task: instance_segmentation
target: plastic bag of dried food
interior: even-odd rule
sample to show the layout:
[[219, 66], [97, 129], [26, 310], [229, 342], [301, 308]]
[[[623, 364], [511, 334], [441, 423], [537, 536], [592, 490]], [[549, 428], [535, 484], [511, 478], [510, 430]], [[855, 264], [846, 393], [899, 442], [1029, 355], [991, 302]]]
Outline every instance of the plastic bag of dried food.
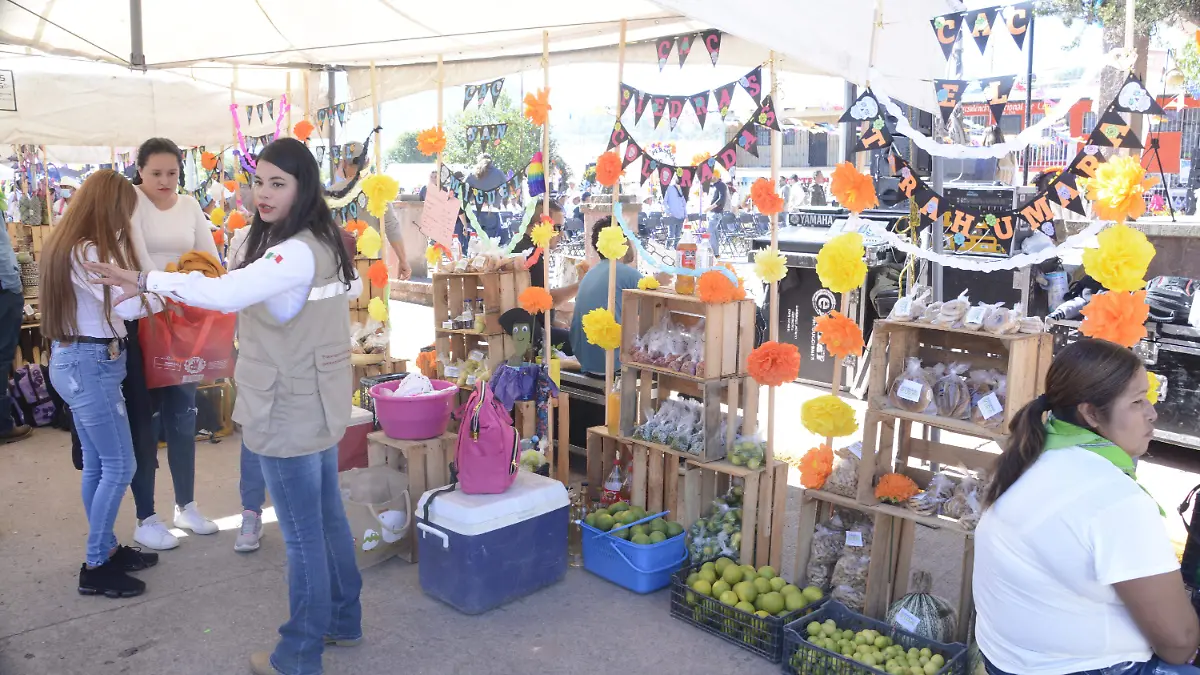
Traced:
[[864, 605], [868, 571], [870, 560], [869, 555], [848, 551], [838, 561], [834, 568], [831, 581], [833, 587], [830, 597], [860, 612]]
[[856, 498], [857, 492], [859, 457], [849, 448], [841, 448], [834, 452], [833, 468], [822, 489], [845, 497]]
[[967, 312], [964, 318], [962, 328], [966, 330], [977, 331], [982, 330], [986, 317], [992, 312], [1002, 308], [1004, 303], [996, 303], [994, 304], [981, 304], [971, 308]]
[[817, 587], [821, 589], [823, 593], [828, 593], [831, 587], [831, 579], [834, 566], [834, 563], [815, 563], [810, 561], [806, 569], [806, 575], [807, 585]]
[[976, 370], [969, 373], [967, 382], [971, 392], [970, 420], [976, 424], [989, 428], [998, 428], [1002, 426], [1005, 418], [1004, 411], [1006, 400], [1006, 377], [995, 370]]
[[931, 301], [925, 308], [923, 314], [914, 320], [924, 323], [931, 323], [940, 313], [941, 308], [944, 303], [940, 301]]
[[998, 310], [989, 314], [984, 323], [984, 330], [990, 333], [1001, 335], [1018, 333], [1025, 314], [1022, 304], [1018, 303], [1013, 310]]
[[888, 403], [893, 407], [915, 413], [923, 413], [932, 403], [932, 387], [926, 375], [923, 371], [919, 357], [910, 357], [906, 359], [904, 372], [893, 381], [888, 392]]
[[971, 394], [964, 375], [968, 372], [969, 366], [963, 363], [950, 363], [934, 383], [932, 393], [938, 415], [955, 419], [967, 419], [971, 401]]
[[913, 321], [920, 317], [924, 310], [931, 291], [929, 287], [918, 284], [912, 287], [909, 293], [897, 301], [888, 316], [888, 320], [899, 321]]
[[946, 302], [942, 304], [937, 317], [933, 318], [931, 322], [935, 325], [947, 327], [959, 327], [962, 323], [970, 307], [970, 302], [966, 289], [957, 298]]
[[831, 565], [837, 561], [842, 554], [845, 541], [845, 528], [838, 516], [834, 516], [823, 523], [817, 524], [815, 529], [810, 551], [810, 563], [827, 564]]
[[933, 476], [929, 484], [924, 491], [919, 493], [910, 499], [907, 507], [919, 515], [929, 516], [936, 515], [941, 507], [952, 495], [956, 487], [954, 481], [944, 473], [940, 472]]
[[857, 612], [863, 612], [865, 605], [865, 582], [862, 587], [847, 585], [838, 585], [834, 587], [830, 593], [830, 598], [844, 605], [851, 610]]

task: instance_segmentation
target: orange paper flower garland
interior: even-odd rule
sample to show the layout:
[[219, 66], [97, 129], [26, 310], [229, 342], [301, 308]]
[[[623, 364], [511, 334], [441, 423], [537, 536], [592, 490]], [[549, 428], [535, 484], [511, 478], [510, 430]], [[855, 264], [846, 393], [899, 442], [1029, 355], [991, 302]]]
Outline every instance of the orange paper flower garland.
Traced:
[[1079, 329], [1085, 336], [1107, 340], [1126, 347], [1132, 347], [1148, 335], [1144, 324], [1148, 317], [1149, 306], [1145, 303], [1146, 291], [1142, 290], [1130, 293], [1111, 291], [1095, 295], [1081, 311], [1085, 318]]
[[920, 490], [914, 481], [909, 477], [896, 473], [890, 473], [883, 476], [876, 487], [875, 492], [876, 498], [882, 501], [898, 504], [905, 502], [917, 494]]
[[225, 225], [229, 230], [234, 231], [240, 229], [246, 225], [246, 219], [240, 211], [234, 211], [226, 217]]
[[366, 230], [368, 226], [366, 222], [358, 219], [347, 222], [343, 228], [357, 235], [356, 237], [361, 235]]
[[543, 288], [538, 286], [529, 286], [518, 296], [518, 301], [522, 308], [532, 314], [548, 311], [553, 308], [553, 300], [551, 294]]
[[381, 260], [376, 260], [368, 269], [368, 277], [373, 286], [381, 287], [387, 285], [389, 280], [389, 274], [386, 264]]
[[783, 210], [783, 200], [776, 192], [770, 181], [765, 178], [760, 178], [753, 183], [751, 187], [750, 195], [754, 205], [761, 213], [768, 216], [779, 213]]
[[201, 165], [205, 170], [210, 171], [215, 170], [217, 163], [217, 156], [210, 152], [203, 152], [201, 156]]
[[442, 128], [440, 125], [421, 131], [417, 137], [417, 145], [418, 151], [427, 156], [431, 156], [439, 153], [443, 151], [446, 145], [446, 139]]
[[223, 183], [223, 187], [230, 193], [236, 193], [238, 188], [238, 183], [233, 180], [228, 180]]
[[821, 445], [806, 452], [800, 461], [801, 485], [807, 489], [818, 489], [822, 488], [832, 471], [833, 459], [832, 447], [828, 445]]
[[768, 386], [779, 386], [792, 381], [798, 376], [801, 358], [797, 347], [789, 343], [783, 343], [772, 341], [766, 341], [752, 351], [747, 358], [747, 372], [757, 383]]
[[293, 128], [293, 134], [295, 138], [302, 142], [307, 142], [311, 134], [314, 129], [314, 125], [306, 119], [297, 123]]
[[524, 103], [524, 116], [529, 119], [536, 125], [541, 126], [545, 125], [548, 119], [549, 112], [552, 108], [549, 102], [550, 89], [545, 89], [539, 89], [536, 94], [532, 93], [525, 94]]
[[856, 214], [866, 209], [875, 207], [878, 203], [875, 188], [871, 177], [860, 172], [850, 162], [841, 162], [833, 172], [831, 178], [830, 190], [840, 204]]
[[596, 163], [596, 177], [598, 182], [605, 187], [613, 187], [618, 181], [623, 172], [620, 158], [615, 151], [608, 151], [599, 156]]
[[862, 331], [854, 321], [837, 311], [834, 310], [816, 321], [815, 328], [820, 335], [819, 341], [830, 353], [839, 358], [845, 358], [851, 355], [857, 356], [861, 354], [865, 345]]
[[699, 276], [698, 285], [698, 294], [701, 300], [708, 304], [723, 304], [738, 300], [745, 299], [746, 293], [741, 279], [736, 287], [732, 284], [723, 272], [716, 270], [711, 270]]

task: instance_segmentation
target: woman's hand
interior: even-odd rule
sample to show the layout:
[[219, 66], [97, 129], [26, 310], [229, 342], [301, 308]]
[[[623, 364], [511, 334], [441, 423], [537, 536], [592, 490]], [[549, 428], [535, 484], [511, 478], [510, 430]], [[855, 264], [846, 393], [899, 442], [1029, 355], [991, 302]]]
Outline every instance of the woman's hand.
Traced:
[[85, 262], [83, 267], [88, 271], [98, 276], [94, 279], [90, 279], [90, 283], [111, 286], [119, 289], [121, 293], [112, 300], [113, 305], [119, 304], [125, 300], [139, 295], [138, 281], [140, 272], [123, 269], [109, 263]]

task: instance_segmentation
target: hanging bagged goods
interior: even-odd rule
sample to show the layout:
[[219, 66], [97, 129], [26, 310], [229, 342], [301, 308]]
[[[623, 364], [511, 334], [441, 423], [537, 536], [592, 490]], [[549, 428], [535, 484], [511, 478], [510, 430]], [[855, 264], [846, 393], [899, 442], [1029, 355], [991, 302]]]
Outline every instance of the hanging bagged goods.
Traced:
[[419, 578], [423, 592], [467, 614], [480, 614], [563, 579], [567, 568], [567, 520], [569, 504], [566, 489], [561, 482], [520, 470], [511, 487], [500, 495], [471, 495], [452, 488], [426, 492], [420, 499], [417, 510], [417, 539], [420, 559]]

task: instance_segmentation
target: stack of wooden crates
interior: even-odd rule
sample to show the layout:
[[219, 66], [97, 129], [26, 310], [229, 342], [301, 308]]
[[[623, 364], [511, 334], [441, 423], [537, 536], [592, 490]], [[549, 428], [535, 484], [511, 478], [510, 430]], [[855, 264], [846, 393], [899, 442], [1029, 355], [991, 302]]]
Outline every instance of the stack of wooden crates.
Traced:
[[[669, 509], [672, 518], [688, 528], [706, 513], [714, 499], [739, 482], [743, 488], [741, 563], [759, 566], [771, 564], [778, 570], [782, 556], [788, 466], [775, 461], [753, 470], [727, 461], [724, 457], [738, 435], [752, 436], [757, 432], [759, 386], [746, 375], [745, 361], [755, 341], [755, 307], [751, 299], [712, 306], [692, 296], [666, 291], [625, 290], [622, 297], [622, 353], [629, 354], [636, 340], [667, 317], [704, 337], [704, 368], [696, 376], [623, 360], [620, 373], [620, 419], [617, 429], [589, 428], [587, 453], [589, 490], [596, 500], [620, 452], [622, 463], [631, 466], [630, 501], [652, 513]], [[703, 407], [704, 447], [698, 455], [634, 437], [633, 433], [665, 400], [682, 395], [699, 399]]]
[[[359, 297], [350, 302], [350, 316], [351, 324], [365, 324], [370, 320], [368, 305], [372, 298], [378, 298], [386, 304], [390, 301], [389, 284], [377, 285], [372, 282], [369, 269], [377, 260], [358, 255], [355, 259], [355, 266], [358, 276], [362, 281], [362, 291]], [[362, 378], [406, 372], [406, 361], [401, 359], [393, 359], [388, 353], [382, 354], [352, 354], [352, 362], [354, 369], [353, 389], [358, 389]]]
[[[529, 272], [525, 270], [506, 270], [490, 272], [433, 273], [433, 300], [437, 355], [441, 363], [439, 374], [445, 378], [445, 368], [466, 360], [473, 350], [485, 354], [488, 370], [493, 371], [510, 357], [514, 350], [512, 338], [504, 333], [498, 319], [503, 313], [518, 306], [518, 297], [529, 285]], [[445, 328], [444, 324], [462, 314], [466, 302], [470, 302], [474, 314], [481, 298], [485, 307], [484, 330]]]

